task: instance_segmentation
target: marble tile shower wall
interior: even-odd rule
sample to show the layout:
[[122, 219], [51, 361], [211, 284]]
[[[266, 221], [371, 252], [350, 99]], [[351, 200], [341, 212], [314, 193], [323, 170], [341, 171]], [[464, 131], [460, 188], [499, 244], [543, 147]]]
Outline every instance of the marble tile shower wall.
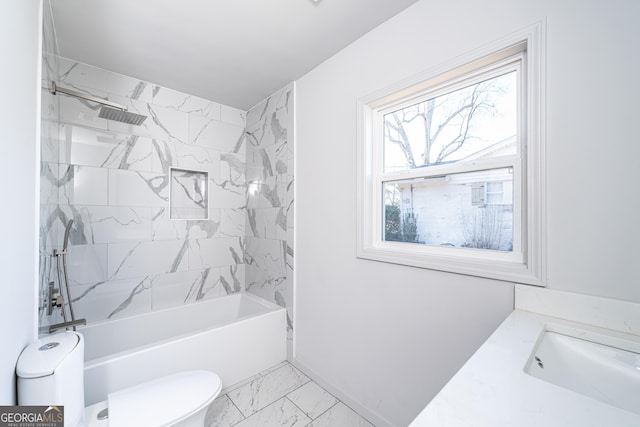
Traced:
[[[46, 0], [43, 3], [42, 63], [41, 100], [41, 144], [40, 148], [41, 168], [41, 173], [46, 175], [48, 163], [58, 163], [58, 147], [57, 142], [59, 131], [59, 109], [58, 98], [48, 91], [49, 82], [57, 77], [59, 65], [58, 55], [59, 53], [50, 2]], [[50, 228], [42, 223], [39, 230], [40, 248], [39, 270], [40, 296], [39, 314], [43, 315], [45, 308], [43, 304], [48, 278], [51, 273], [52, 259], [47, 253], [44, 242], [49, 238], [57, 241], [59, 237], [55, 234], [58, 228]], [[42, 197], [42, 202], [40, 206], [40, 214], [44, 219], [52, 208], [48, 203], [49, 199], [57, 200], [57, 189], [46, 186], [50, 193], [50, 197]]]
[[[51, 156], [43, 157], [41, 182], [42, 206], [41, 247], [50, 267], [43, 272], [43, 282], [56, 279], [52, 250], [61, 247], [64, 227], [69, 220], [74, 220], [68, 257], [70, 282], [76, 315], [91, 321], [112, 319], [242, 291], [245, 283], [246, 161], [245, 112], [162, 87], [59, 57], [58, 85], [105, 98], [127, 106], [130, 111], [149, 116], [141, 127], [99, 118], [96, 104], [59, 94], [60, 133]], [[201, 220], [170, 220], [170, 167], [207, 172], [209, 188], [208, 218]], [[58, 319], [43, 319], [42, 325]]]
[[293, 97], [294, 89], [292, 84], [282, 89], [247, 112], [247, 163], [246, 176], [248, 188], [247, 204], [246, 247], [247, 251], [246, 268], [246, 290], [287, 308], [287, 324], [290, 356], [292, 347], [293, 315], [293, 274], [294, 190]]

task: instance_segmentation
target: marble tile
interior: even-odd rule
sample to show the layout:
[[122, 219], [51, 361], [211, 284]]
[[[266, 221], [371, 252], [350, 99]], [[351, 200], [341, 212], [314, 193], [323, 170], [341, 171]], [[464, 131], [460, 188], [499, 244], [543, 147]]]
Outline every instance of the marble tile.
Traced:
[[[60, 131], [60, 127], [57, 118], [57, 109], [52, 105], [48, 107], [54, 110], [47, 112], [55, 116], [49, 120], [45, 117], [42, 118], [41, 131], [40, 162], [46, 162], [57, 163], [62, 160], [59, 157], [60, 141], [59, 135]], [[46, 103], [46, 98], [41, 101]], [[48, 106], [43, 105], [43, 109]], [[47, 114], [44, 111], [43, 114]]]
[[262, 180], [272, 176], [284, 174], [288, 173], [290, 166], [287, 156], [286, 142], [279, 145], [271, 145], [253, 150], [248, 151], [247, 156], [247, 181]]
[[247, 223], [249, 227], [248, 234], [253, 237], [257, 237], [270, 239], [287, 240], [287, 216], [283, 207], [272, 208], [247, 209]]
[[231, 107], [222, 104], [221, 109], [221, 116], [220, 120], [223, 122], [234, 125], [239, 126], [243, 128], [246, 126], [246, 113], [242, 110]]
[[288, 134], [287, 130], [290, 126], [292, 113], [292, 87], [288, 86], [277, 92], [262, 103], [252, 109], [247, 116], [247, 131], [248, 145], [255, 147], [264, 147], [275, 144], [279, 144], [287, 140]]
[[175, 240], [184, 239], [188, 236], [187, 220], [173, 220], [169, 218], [170, 212], [168, 207], [164, 207], [160, 208], [152, 208], [152, 240], [156, 241], [163, 240]]
[[64, 125], [62, 131], [64, 138], [62, 147], [63, 159], [72, 164], [114, 169], [121, 169], [141, 171], [152, 171], [152, 148], [151, 139], [134, 135], [124, 135], [98, 129], [94, 129], [75, 125]]
[[39, 239], [40, 253], [48, 252], [50, 253], [53, 248], [62, 247], [62, 235], [61, 224], [64, 220], [66, 224], [66, 218], [63, 220], [60, 219], [60, 210], [57, 204], [41, 204], [39, 210]]
[[203, 171], [209, 173], [212, 178], [218, 178], [221, 174], [221, 153], [216, 150], [207, 149], [202, 147], [179, 143], [172, 143], [173, 152], [171, 166], [190, 170]]
[[309, 424], [311, 420], [298, 408], [286, 398], [281, 398], [260, 411], [250, 416], [236, 425], [238, 427], [303, 427]]
[[227, 295], [239, 292], [243, 292], [245, 289], [245, 266], [241, 264], [234, 264], [220, 268], [220, 284], [222, 285], [221, 292], [222, 295]]
[[[282, 306], [286, 308], [287, 333], [288, 339], [293, 339], [293, 319], [294, 299], [293, 274], [293, 270], [288, 270], [287, 275], [285, 286], [282, 290], [277, 290], [279, 294], [276, 294], [275, 299], [278, 305]], [[282, 303], [278, 302], [280, 299]]]
[[[58, 98], [60, 113], [60, 120], [62, 123], [86, 126], [93, 128], [106, 130], [108, 127], [108, 120], [99, 117], [99, 112], [100, 106], [85, 100], [74, 97], [58, 94]], [[107, 94], [96, 91], [83, 91], [88, 94], [100, 97], [105, 98]], [[77, 91], [80, 88], [72, 88]]]
[[175, 272], [188, 270], [187, 253], [188, 241], [174, 240], [161, 241], [108, 244], [108, 276], [110, 280]]
[[178, 142], [185, 143], [188, 141], [189, 119], [189, 115], [171, 108], [159, 106], [129, 98], [113, 97], [113, 101], [121, 104], [127, 107], [130, 112], [146, 116], [148, 117], [141, 125], [137, 126], [115, 121], [108, 121], [108, 129], [116, 132], [133, 135], [145, 136], [162, 139], [172, 142]]
[[203, 239], [207, 238], [220, 237], [219, 229], [220, 229], [220, 209], [209, 209], [209, 218], [206, 220], [178, 220], [169, 218], [169, 209], [162, 208], [153, 209], [152, 224], [152, 240], [162, 240]]
[[248, 192], [247, 207], [252, 208], [257, 208], [280, 207], [284, 205], [286, 198], [288, 184], [286, 175], [277, 175], [261, 180], [248, 182]]
[[154, 172], [168, 174], [171, 167], [177, 163], [175, 159], [176, 155], [175, 150], [175, 145], [176, 143], [168, 141], [166, 139], [151, 137], [152, 147], [153, 147], [152, 156], [152, 171]]
[[220, 217], [220, 236], [227, 237], [245, 237], [245, 222], [246, 210], [241, 208], [239, 209], [220, 209], [218, 210]]
[[[217, 268], [207, 268], [201, 271], [196, 280], [191, 283], [183, 301], [185, 303], [198, 301], [215, 297], [227, 294], [226, 290], [224, 288], [221, 272], [222, 268], [215, 267]], [[236, 292], [232, 291], [229, 294]]]
[[373, 427], [369, 423], [315, 383], [307, 378], [288, 362], [284, 361], [252, 377], [223, 389], [220, 396], [210, 407], [207, 413], [207, 427], [236, 425], [241, 427], [252, 426], [278, 426], [301, 425], [342, 426], [349, 427], [354, 426]]
[[210, 427], [230, 427], [235, 425], [244, 419], [244, 418], [240, 412], [231, 401], [226, 394], [217, 398], [208, 408], [205, 420], [205, 426]]
[[[108, 249], [107, 245], [70, 245], [68, 249], [67, 264], [69, 281], [72, 285], [98, 282], [107, 280], [108, 276]], [[56, 262], [54, 258], [53, 262]]]
[[309, 425], [309, 427], [334, 427], [338, 426], [361, 427], [375, 427], [351, 409], [341, 402], [340, 402], [320, 416]]
[[263, 376], [240, 388], [228, 393], [229, 397], [245, 416], [249, 416], [264, 408], [304, 384], [311, 380], [305, 375], [289, 364], [287, 364]]
[[60, 164], [59, 179], [58, 184], [60, 188], [59, 200], [60, 204], [99, 205], [103, 206], [108, 204], [107, 189], [108, 191], [108, 170], [100, 168]]
[[263, 376], [282, 368], [283, 367], [292, 364], [288, 361], [286, 360], [279, 363], [260, 372], [260, 375]]
[[74, 220], [70, 235], [71, 244], [84, 244], [117, 243], [147, 240], [151, 240], [152, 232], [152, 225], [151, 221], [152, 213], [152, 208], [140, 208], [124, 207], [71, 205], [61, 207], [61, 211], [65, 214], [65, 218]]
[[160, 309], [197, 301], [219, 296], [222, 294], [223, 288], [220, 278], [220, 268], [211, 268], [213, 269], [194, 270], [158, 275], [152, 277], [153, 291], [153, 310]]
[[186, 237], [190, 239], [205, 239], [217, 237], [225, 237], [220, 233], [221, 223], [221, 213], [219, 209], [209, 209], [209, 219], [205, 220], [190, 220], [186, 221], [187, 236]]
[[286, 318], [287, 330], [288, 336], [292, 336], [293, 324], [293, 292], [292, 279], [293, 275], [289, 273], [283, 273], [279, 274], [267, 271], [252, 265], [245, 265], [246, 275], [246, 290], [252, 294], [272, 302], [287, 309]]
[[[242, 387], [263, 376], [265, 374], [262, 372], [259, 373], [243, 380], [237, 383], [229, 385], [222, 389], [221, 394], [227, 394], [232, 391], [236, 390]], [[282, 366], [286, 363], [288, 363], [289, 362], [284, 362], [281, 364], [277, 365], [278, 368]]]
[[104, 281], [71, 287], [74, 309], [78, 317], [87, 319], [87, 322], [92, 322], [120, 318], [151, 311], [152, 294], [151, 289], [151, 282], [148, 277], [139, 277], [122, 280]]
[[40, 165], [40, 204], [58, 204], [59, 196], [59, 165], [55, 163], [41, 162]]
[[263, 270], [284, 274], [286, 274], [286, 242], [279, 240], [247, 237], [246, 242], [246, 251], [252, 261], [252, 264]]
[[244, 208], [247, 203], [247, 198], [246, 194], [247, 188], [244, 182], [236, 182], [229, 179], [210, 179], [210, 196], [211, 202], [210, 206], [213, 208]]
[[135, 99], [146, 102], [151, 102], [151, 85], [143, 81], [130, 77], [69, 59], [63, 57], [59, 58], [60, 70], [59, 82], [67, 87], [74, 88], [80, 87], [91, 88], [117, 96]]
[[[167, 207], [169, 204], [169, 176], [164, 174], [131, 171], [123, 170], [108, 170], [108, 201], [110, 206], [149, 207]], [[101, 170], [107, 172], [106, 168]], [[106, 189], [104, 194], [107, 194]]]
[[245, 264], [246, 284], [246, 290], [251, 293], [272, 302], [275, 302], [275, 294], [276, 290], [281, 289], [285, 286], [287, 278], [286, 273], [279, 273], [267, 271], [251, 264]]
[[[285, 209], [285, 215], [289, 218], [294, 218], [295, 212], [294, 206], [295, 204], [295, 181], [293, 176], [287, 174], [286, 179], [287, 185], [285, 198], [286, 202]], [[293, 222], [291, 220], [289, 228], [293, 228]]]
[[290, 393], [287, 396], [296, 406], [304, 411], [311, 419], [315, 419], [338, 402], [336, 398], [320, 387], [315, 382], [311, 381]]
[[243, 253], [240, 238], [222, 238], [201, 239], [189, 240], [189, 269], [198, 269], [216, 267], [242, 263], [242, 255]]
[[[248, 182], [251, 182], [265, 179], [270, 176], [273, 176], [275, 169], [273, 156], [269, 156], [269, 150], [262, 148], [263, 149], [250, 150], [247, 152], [246, 159], [246, 178]], [[272, 145], [273, 151], [275, 154], [275, 149]]]
[[152, 91], [152, 104], [159, 106], [171, 108], [186, 113], [195, 113], [215, 119], [220, 120], [220, 111], [221, 105], [211, 101], [171, 89], [156, 85], [151, 85]]
[[208, 219], [208, 173], [181, 169], [171, 168], [170, 201], [170, 219], [187, 219], [204, 220]]
[[271, 102], [273, 102], [272, 97], [269, 97], [259, 103], [250, 109], [246, 114], [245, 127], [249, 130], [253, 130], [259, 128], [265, 116], [267, 110]]
[[238, 142], [244, 135], [244, 127], [215, 120], [195, 114], [190, 114], [189, 119], [189, 144], [197, 145], [206, 148], [218, 150], [224, 152], [237, 152]]
[[[240, 110], [88, 65], [45, 54], [43, 78], [55, 80], [63, 87], [111, 100], [148, 117], [142, 126], [134, 126], [98, 118], [99, 105], [62, 94], [53, 95], [45, 88], [42, 93], [43, 140], [41, 146], [41, 207], [40, 244], [41, 250], [40, 283], [45, 285], [55, 269], [48, 251], [61, 246], [61, 236], [67, 222], [73, 218], [69, 259], [71, 282], [86, 295], [80, 303], [93, 319], [102, 320], [241, 291], [246, 287], [245, 252], [246, 160], [245, 113]], [[171, 167], [208, 173], [209, 197], [208, 218], [196, 220], [170, 220], [170, 171]], [[190, 256], [195, 270], [188, 270]]]
[[228, 180], [238, 184], [246, 183], [246, 179], [245, 168], [246, 170], [245, 160], [246, 156], [242, 153], [222, 153], [220, 156], [220, 167], [218, 176], [213, 175], [213, 176], [222, 180]]

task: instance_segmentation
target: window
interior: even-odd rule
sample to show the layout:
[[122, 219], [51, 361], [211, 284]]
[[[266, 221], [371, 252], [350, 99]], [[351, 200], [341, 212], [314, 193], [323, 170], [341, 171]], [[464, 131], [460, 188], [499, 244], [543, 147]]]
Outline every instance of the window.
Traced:
[[358, 257], [505, 280], [542, 285], [544, 275], [543, 254], [543, 182], [542, 79], [541, 29], [538, 25], [481, 51], [457, 60], [438, 71], [430, 72], [359, 101], [359, 190], [363, 197], [359, 202]]

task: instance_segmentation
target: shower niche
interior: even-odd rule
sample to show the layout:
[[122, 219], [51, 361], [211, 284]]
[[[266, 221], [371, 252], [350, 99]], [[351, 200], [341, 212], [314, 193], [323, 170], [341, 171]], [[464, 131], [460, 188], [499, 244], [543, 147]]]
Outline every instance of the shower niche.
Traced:
[[175, 168], [171, 168], [170, 173], [170, 218], [181, 220], [203, 220], [208, 219], [208, 172]]

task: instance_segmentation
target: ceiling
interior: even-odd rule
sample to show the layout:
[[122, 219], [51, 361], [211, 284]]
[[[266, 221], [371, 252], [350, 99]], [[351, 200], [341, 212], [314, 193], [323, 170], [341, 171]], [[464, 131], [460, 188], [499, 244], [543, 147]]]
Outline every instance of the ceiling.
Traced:
[[61, 56], [65, 57], [245, 110], [249, 109], [288, 83], [297, 79], [369, 31], [419, 0], [321, 0], [317, 2], [309, 0], [51, 0]]

